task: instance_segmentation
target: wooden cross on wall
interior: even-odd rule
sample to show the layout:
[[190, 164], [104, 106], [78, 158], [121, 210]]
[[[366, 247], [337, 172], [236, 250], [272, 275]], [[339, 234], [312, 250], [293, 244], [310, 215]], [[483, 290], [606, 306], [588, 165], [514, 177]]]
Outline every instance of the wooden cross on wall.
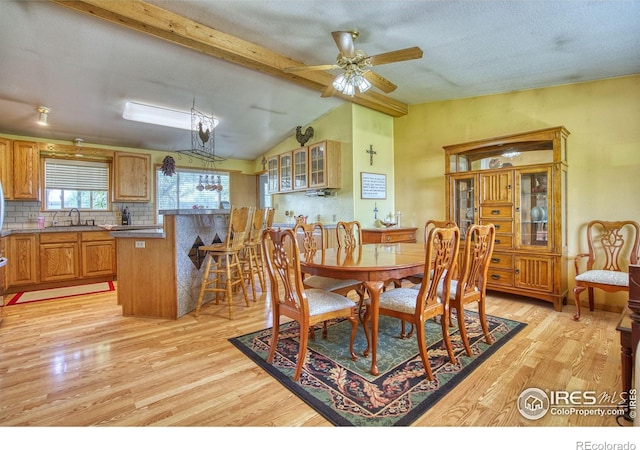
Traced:
[[366, 150], [366, 154], [367, 152], [370, 156], [370, 165], [373, 165], [373, 155], [377, 154], [375, 153], [377, 152], [373, 150], [372, 145], [370, 145], [370, 149]]

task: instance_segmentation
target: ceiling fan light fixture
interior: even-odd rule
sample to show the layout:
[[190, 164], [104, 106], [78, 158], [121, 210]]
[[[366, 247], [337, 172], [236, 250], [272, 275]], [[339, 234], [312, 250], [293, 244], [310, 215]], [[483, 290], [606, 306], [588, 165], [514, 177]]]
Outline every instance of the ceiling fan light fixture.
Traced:
[[344, 73], [342, 73], [337, 76], [333, 82], [333, 87], [338, 91], [342, 92], [345, 88], [347, 84], [347, 78]]
[[48, 126], [48, 115], [51, 111], [50, 108], [45, 107], [43, 106], [39, 106], [39, 107], [35, 109], [39, 112], [38, 121], [37, 120], [38, 125], [44, 126]]

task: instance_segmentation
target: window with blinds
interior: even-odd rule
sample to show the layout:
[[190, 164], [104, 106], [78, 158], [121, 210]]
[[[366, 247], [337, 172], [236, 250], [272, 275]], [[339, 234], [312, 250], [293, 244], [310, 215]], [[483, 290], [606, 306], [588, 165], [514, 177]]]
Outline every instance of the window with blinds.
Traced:
[[110, 164], [106, 162], [96, 161], [84, 161], [47, 158], [44, 165], [45, 210], [57, 210], [75, 208], [86, 210], [108, 210], [109, 206], [108, 201]]
[[[156, 211], [166, 209], [191, 209], [195, 208], [216, 209], [220, 207], [221, 202], [230, 202], [230, 177], [228, 173], [215, 171], [205, 172], [195, 169], [177, 168], [173, 176], [165, 176], [160, 167], [156, 171]], [[163, 223], [163, 216], [158, 214], [157, 219], [159, 224]], [[222, 190], [216, 189], [219, 180]]]

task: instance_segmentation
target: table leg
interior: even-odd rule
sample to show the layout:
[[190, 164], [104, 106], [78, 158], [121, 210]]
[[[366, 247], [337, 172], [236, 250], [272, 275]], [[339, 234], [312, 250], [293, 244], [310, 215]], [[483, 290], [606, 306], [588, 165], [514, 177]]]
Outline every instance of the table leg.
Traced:
[[371, 370], [371, 374], [378, 376], [379, 372], [377, 364], [377, 343], [379, 319], [379, 298], [385, 284], [381, 281], [365, 281], [363, 283], [369, 293], [370, 301], [371, 323], [371, 355], [372, 359]]

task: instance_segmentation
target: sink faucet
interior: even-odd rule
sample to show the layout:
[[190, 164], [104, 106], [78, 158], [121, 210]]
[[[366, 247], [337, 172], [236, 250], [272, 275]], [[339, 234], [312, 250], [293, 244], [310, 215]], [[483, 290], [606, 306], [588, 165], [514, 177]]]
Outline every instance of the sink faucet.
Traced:
[[[71, 217], [73, 211], [75, 211], [77, 214], [77, 224], [75, 225], [79, 225], [81, 224], [80, 217], [80, 213], [78, 209], [79, 208], [72, 208], [69, 212], [68, 216]], [[74, 225], [72, 219], [71, 224], [72, 225]]]
[[55, 211], [53, 216], [52, 218], [52, 222], [51, 226], [53, 227], [57, 225], [56, 217], [59, 211]]

